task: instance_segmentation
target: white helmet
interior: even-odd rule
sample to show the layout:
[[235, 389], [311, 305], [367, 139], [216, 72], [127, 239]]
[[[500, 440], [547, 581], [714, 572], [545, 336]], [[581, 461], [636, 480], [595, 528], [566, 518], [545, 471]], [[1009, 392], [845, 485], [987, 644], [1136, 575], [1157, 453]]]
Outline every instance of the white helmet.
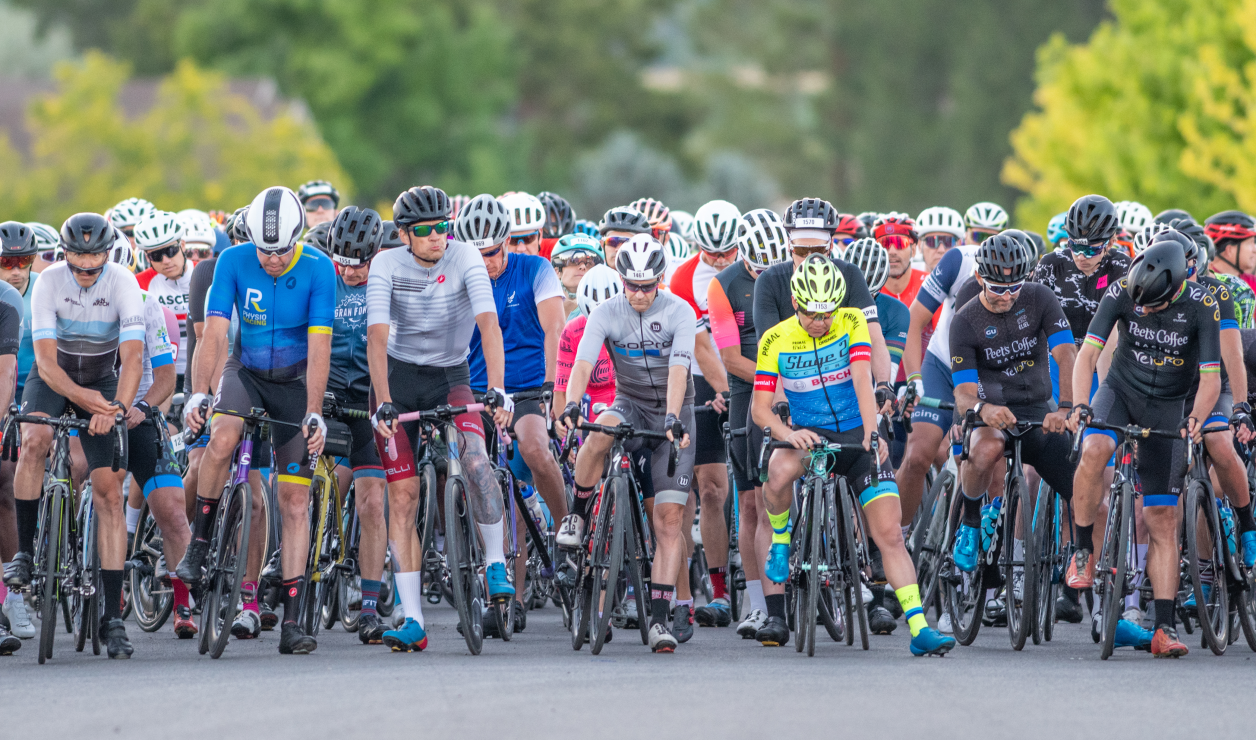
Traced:
[[484, 249], [505, 242], [509, 236], [512, 222], [511, 217], [502, 201], [489, 194], [481, 194], [462, 205], [454, 222], [453, 230], [454, 238], [469, 244], [477, 249]]
[[671, 233], [680, 235], [687, 243], [694, 244], [696, 236], [694, 231], [695, 219], [693, 215], [687, 212], [683, 211], [672, 210], [670, 213], [672, 221]]
[[1004, 230], [1007, 226], [1009, 218], [1007, 213], [1000, 205], [990, 202], [980, 202], [969, 207], [965, 214], [965, 225], [970, 228], [1000, 231]]
[[38, 222], [29, 222], [25, 225], [32, 230], [37, 251], [42, 252], [50, 250], [55, 250], [58, 246], [60, 241], [58, 232], [49, 225]]
[[615, 270], [604, 264], [599, 264], [589, 269], [581, 279], [575, 292], [578, 309], [582, 315], [587, 317], [595, 308], [611, 298], [623, 293], [622, 281]]
[[651, 234], [637, 234], [621, 245], [616, 256], [616, 270], [622, 278], [636, 282], [647, 282], [663, 279], [667, 263], [661, 244]]
[[1114, 204], [1117, 214], [1120, 228], [1130, 234], [1137, 234], [1153, 222], [1154, 216], [1148, 207], [1135, 201], [1122, 201]]
[[789, 240], [779, 215], [770, 209], [755, 209], [740, 217], [737, 230], [737, 244], [741, 258], [751, 269], [760, 272], [778, 263], [790, 258]]
[[688, 260], [691, 256], [691, 251], [689, 245], [683, 237], [682, 237], [674, 231], [666, 234], [666, 240], [664, 244], [664, 251], [669, 260], [679, 261]]
[[[115, 228], [115, 238], [108, 251], [108, 261], [121, 265], [129, 270], [133, 270], [135, 265], [135, 254], [130, 242], [125, 235], [120, 229]], [[145, 221], [152, 220], [151, 217]]]
[[855, 241], [848, 246], [844, 255], [844, 259], [859, 268], [864, 276], [871, 294], [875, 296], [888, 280], [889, 274], [889, 263], [887, 250], [873, 238], [864, 238]]
[[138, 248], [145, 251], [167, 246], [178, 242], [183, 236], [183, 227], [177, 215], [170, 212], [158, 211], [144, 219], [135, 226], [134, 235], [135, 243]]
[[156, 212], [155, 206], [149, 201], [138, 198], [128, 198], [115, 205], [110, 211], [109, 216], [111, 223], [116, 227], [123, 229], [137, 226], [142, 220]]
[[510, 219], [510, 234], [525, 234], [540, 231], [546, 221], [545, 208], [538, 198], [530, 194], [521, 192], [511, 192], [497, 198], [508, 212]]
[[216, 229], [208, 214], [194, 209], [188, 209], [179, 212], [177, 216], [183, 228], [183, 238], [186, 243], [191, 243], [212, 246], [216, 245]]
[[726, 200], [713, 200], [700, 207], [694, 217], [695, 240], [699, 248], [707, 252], [724, 252], [737, 246], [738, 236], [738, 224], [741, 214], [736, 206]]
[[286, 252], [294, 247], [305, 229], [305, 211], [297, 196], [290, 188], [275, 185], [260, 192], [251, 203], [245, 217], [245, 225], [251, 241], [255, 246], [265, 252], [276, 253]]
[[965, 235], [965, 226], [963, 217], [955, 210], [948, 207], [937, 206], [924, 209], [915, 220], [917, 234], [921, 235], [932, 233], [945, 233], [953, 235], [958, 239], [963, 239]]
[[1135, 233], [1133, 239], [1133, 247], [1135, 256], [1140, 255], [1155, 239], [1159, 234], [1168, 231], [1173, 230], [1169, 224], [1157, 222], [1153, 220], [1147, 224], [1144, 228]]

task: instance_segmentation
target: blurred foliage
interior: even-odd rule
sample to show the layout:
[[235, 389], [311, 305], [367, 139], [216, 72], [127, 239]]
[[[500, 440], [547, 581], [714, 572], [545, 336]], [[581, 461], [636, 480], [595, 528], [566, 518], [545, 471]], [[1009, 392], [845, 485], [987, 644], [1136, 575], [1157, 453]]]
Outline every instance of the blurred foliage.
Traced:
[[1029, 194], [1017, 206], [1017, 222], [1031, 226], [1041, 224], [1083, 194], [1096, 191], [1117, 200], [1139, 200], [1156, 212], [1169, 207], [1183, 208], [1200, 218], [1233, 206], [1242, 195], [1252, 209], [1256, 113], [1252, 96], [1256, 77], [1256, 5], [1250, 0], [1112, 0], [1113, 21], [1102, 23], [1086, 44], [1071, 46], [1058, 35], [1040, 50], [1034, 111], [1028, 114], [1011, 136], [1015, 152], [1003, 168], [1005, 182]]
[[55, 63], [71, 58], [74, 52], [69, 32], [63, 27], [53, 28], [42, 34], [38, 33], [34, 14], [0, 2], [0, 69], [5, 75], [33, 79], [50, 79]]
[[5, 138], [0, 138], [0, 172], [23, 173], [21, 177], [0, 177], [0, 202], [5, 203], [5, 218], [59, 223], [74, 212], [103, 212], [123, 198], [139, 195], [172, 212], [189, 207], [230, 210], [250, 200], [262, 189], [277, 182], [293, 185], [318, 176], [351, 185], [312, 125], [283, 111], [266, 121], [247, 100], [228, 91], [223, 75], [202, 70], [186, 60], [161, 82], [152, 108], [135, 119], [127, 119], [117, 98], [130, 73], [128, 67], [92, 51], [78, 64], [62, 63], [56, 71], [57, 91], [34, 100], [29, 109], [27, 126], [31, 139], [29, 159], [16, 153]]

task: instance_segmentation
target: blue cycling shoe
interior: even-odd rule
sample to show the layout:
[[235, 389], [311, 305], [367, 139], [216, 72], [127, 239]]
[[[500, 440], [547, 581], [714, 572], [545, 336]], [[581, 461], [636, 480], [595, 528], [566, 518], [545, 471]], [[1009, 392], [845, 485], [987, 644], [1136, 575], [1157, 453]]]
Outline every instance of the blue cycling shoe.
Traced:
[[1245, 532], [1241, 536], [1241, 544], [1243, 561], [1246, 567], [1250, 569], [1256, 567], [1256, 531]]
[[976, 568], [979, 550], [980, 531], [976, 528], [961, 523], [956, 533], [953, 549], [953, 559], [957, 568], [964, 572], [971, 572]]
[[406, 652], [421, 651], [427, 647], [427, 636], [425, 630], [415, 619], [407, 617], [400, 629], [384, 631], [381, 639], [383, 643], [394, 651], [402, 651]]
[[486, 570], [486, 576], [490, 599], [495, 600], [504, 600], [515, 595], [515, 590], [508, 580], [505, 563], [491, 563]]
[[770, 549], [764, 573], [768, 579], [774, 583], [783, 583], [788, 579], [790, 569], [789, 565], [790, 545], [785, 543], [773, 543]]
[[1130, 620], [1120, 619], [1116, 625], [1114, 647], [1133, 647], [1139, 650], [1150, 651], [1153, 633]]
[[931, 627], [923, 627], [918, 634], [911, 639], [910, 646], [911, 653], [916, 656], [934, 655], [943, 656], [956, 646], [956, 640], [952, 637], [946, 636]]
[[[1184, 609], [1195, 609], [1197, 608], [1194, 588], [1192, 588], [1182, 605]], [[1209, 600], [1212, 583], [1202, 583], [1202, 589], [1204, 594], [1205, 600]]]

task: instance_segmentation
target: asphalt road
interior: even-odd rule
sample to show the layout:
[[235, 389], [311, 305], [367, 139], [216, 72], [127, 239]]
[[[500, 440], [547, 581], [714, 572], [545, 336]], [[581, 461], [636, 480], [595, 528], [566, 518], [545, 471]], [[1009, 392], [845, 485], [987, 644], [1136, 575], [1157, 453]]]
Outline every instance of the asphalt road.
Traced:
[[0, 663], [0, 738], [356, 738], [360, 737], [555, 738], [777, 737], [942, 738], [1237, 737], [1250, 721], [1250, 687], [1256, 672], [1255, 655], [1241, 639], [1222, 658], [1198, 648], [1198, 634], [1188, 639], [1192, 654], [1178, 660], [1157, 660], [1125, 648], [1104, 663], [1085, 625], [1060, 625], [1054, 642], [1013, 653], [1003, 629], [984, 628], [973, 647], [959, 647], [945, 658], [915, 658], [908, 653], [905, 624], [890, 636], [874, 637], [868, 653], [821, 638], [815, 658], [739, 639], [732, 629], [701, 629], [673, 655], [651, 655], [634, 631], [619, 631], [599, 656], [573, 651], [556, 608], [530, 612], [527, 630], [508, 643], [489, 639], [480, 656], [471, 656], [457, 631], [453, 608], [442, 605], [426, 609], [430, 648], [420, 654], [395, 654], [379, 646], [365, 647], [339, 627], [320, 633], [318, 650], [310, 656], [279, 656], [277, 632], [265, 632], [260, 640], [231, 643], [220, 661], [198, 655], [194, 641], [178, 642], [167, 624], [159, 634], [147, 634], [128, 623], [136, 654], [127, 662], [74, 652], [69, 634], [60, 633], [53, 660], [39, 667], [34, 640]]

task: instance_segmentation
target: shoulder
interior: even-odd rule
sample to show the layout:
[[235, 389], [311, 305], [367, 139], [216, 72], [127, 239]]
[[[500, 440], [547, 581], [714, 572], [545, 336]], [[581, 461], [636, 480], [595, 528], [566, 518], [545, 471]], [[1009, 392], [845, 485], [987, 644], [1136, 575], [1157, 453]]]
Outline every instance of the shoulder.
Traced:
[[867, 321], [862, 310], [849, 308], [842, 308], [837, 310], [834, 320], [833, 326], [840, 329], [844, 333], [849, 333], [853, 331], [867, 330]]
[[794, 315], [767, 329], [760, 340], [760, 354], [768, 354], [774, 350], [779, 351], [782, 344], [790, 338], [796, 331], [801, 331], [801, 327]]
[[1052, 251], [1040, 258], [1038, 269], [1046, 270], [1053, 272], [1066, 263], [1072, 264], [1071, 258], [1064, 251]]
[[1104, 270], [1109, 273], [1119, 273], [1124, 274], [1129, 268], [1132, 263], [1132, 259], [1126, 254], [1110, 248], [1105, 256], [1104, 265]]

